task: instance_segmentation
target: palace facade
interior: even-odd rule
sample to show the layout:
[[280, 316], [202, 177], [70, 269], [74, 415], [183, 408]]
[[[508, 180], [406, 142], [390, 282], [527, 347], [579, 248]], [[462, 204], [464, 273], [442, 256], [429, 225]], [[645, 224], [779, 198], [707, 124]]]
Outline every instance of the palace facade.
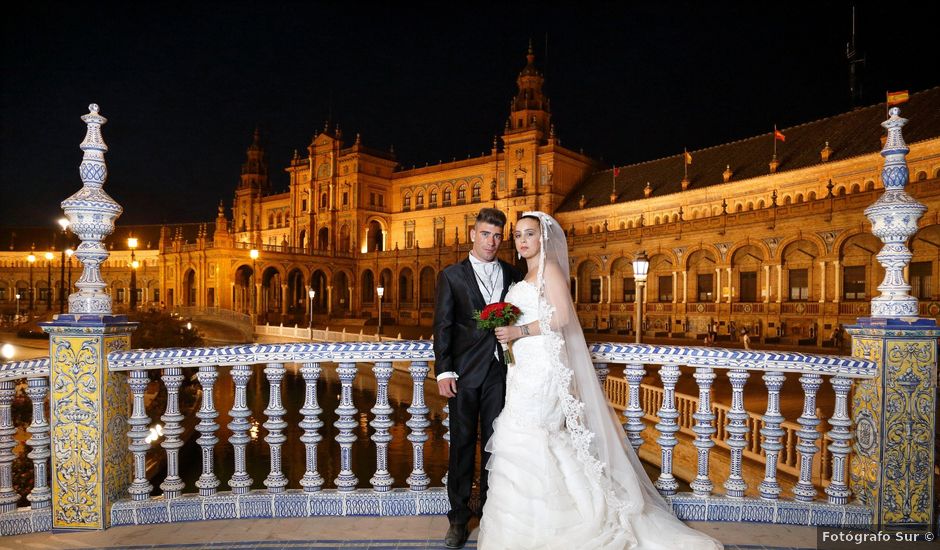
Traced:
[[[118, 228], [110, 240], [114, 250], [103, 270], [118, 307], [130, 301], [130, 253], [125, 246], [129, 235], [138, 239], [135, 293], [143, 307], [208, 306], [252, 313], [271, 323], [306, 323], [309, 290], [314, 290], [313, 309], [318, 323], [338, 318], [374, 323], [379, 312], [377, 286], [385, 288], [382, 308], [386, 323], [431, 325], [437, 275], [443, 267], [463, 259], [469, 251], [469, 229], [482, 206], [500, 207], [512, 222], [528, 209], [551, 212], [567, 231], [570, 245], [572, 290], [583, 325], [601, 331], [632, 332], [636, 294], [631, 263], [636, 251], [644, 250], [651, 260], [644, 305], [647, 335], [699, 337], [717, 323], [720, 336], [745, 327], [761, 338], [807, 343], [823, 342], [835, 327], [865, 315], [884, 273], [875, 256], [881, 248], [863, 212], [881, 193], [881, 123], [886, 117], [885, 103], [782, 130], [785, 142], [770, 134], [610, 170], [591, 157], [560, 145], [551, 122], [551, 106], [530, 50], [503, 133], [481, 157], [404, 170], [392, 152], [370, 149], [357, 134], [349, 144], [339, 129], [326, 127], [288, 164], [289, 190], [273, 193], [265, 151], [257, 131], [247, 153], [229, 214], [220, 204], [216, 220], [200, 224]], [[906, 190], [929, 208], [910, 244], [914, 256], [907, 275], [924, 316], [940, 316], [940, 87], [914, 94], [903, 107], [911, 183]], [[58, 304], [61, 253], [46, 267], [43, 251], [64, 246], [66, 236], [25, 228], [0, 234], [11, 250], [0, 252], [0, 309], [12, 313], [14, 295], [27, 296], [31, 285], [39, 312]], [[32, 248], [40, 258], [28, 283], [26, 255]], [[501, 256], [510, 261], [515, 257], [508, 239]]]

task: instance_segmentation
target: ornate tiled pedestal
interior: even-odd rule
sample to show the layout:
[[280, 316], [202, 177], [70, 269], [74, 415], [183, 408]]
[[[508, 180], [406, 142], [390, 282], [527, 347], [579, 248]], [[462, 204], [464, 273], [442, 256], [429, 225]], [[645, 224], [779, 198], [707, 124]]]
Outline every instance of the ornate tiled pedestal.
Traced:
[[934, 319], [866, 319], [847, 329], [853, 337], [853, 356], [875, 361], [880, 366], [877, 378], [857, 381], [853, 392], [852, 408], [856, 435], [850, 468], [850, 488], [859, 500], [873, 511], [873, 528], [886, 529], [926, 530], [935, 524], [933, 501], [933, 477], [937, 382], [937, 340], [940, 330]]
[[55, 321], [43, 324], [43, 330], [50, 334], [50, 394], [51, 424], [53, 528], [105, 529], [110, 525], [110, 505], [118, 499], [127, 497], [127, 489], [131, 483], [131, 456], [126, 435], [129, 412], [127, 374], [109, 372], [107, 365], [108, 352], [130, 348], [130, 333], [136, 325], [122, 316], [82, 315], [57, 315]]

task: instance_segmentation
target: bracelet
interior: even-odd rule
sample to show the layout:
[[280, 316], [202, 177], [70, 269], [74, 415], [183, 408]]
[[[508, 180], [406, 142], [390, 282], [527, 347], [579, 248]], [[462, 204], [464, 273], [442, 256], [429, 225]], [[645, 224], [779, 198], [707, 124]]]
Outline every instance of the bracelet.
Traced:
[[528, 326], [524, 324], [522, 325], [520, 325], [522, 331], [522, 335], [524, 336], [528, 336], [530, 335]]

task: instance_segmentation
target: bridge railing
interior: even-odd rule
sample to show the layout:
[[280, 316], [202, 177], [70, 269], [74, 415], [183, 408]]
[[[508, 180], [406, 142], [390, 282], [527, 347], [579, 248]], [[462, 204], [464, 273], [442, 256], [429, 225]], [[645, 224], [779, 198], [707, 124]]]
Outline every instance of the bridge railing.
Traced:
[[[388, 342], [261, 344], [200, 348], [118, 351], [108, 354], [109, 370], [126, 373], [132, 406], [126, 425], [133, 468], [127, 491], [131, 498], [117, 501], [111, 509], [111, 525], [245, 517], [284, 517], [312, 515], [401, 515], [443, 513], [449, 508], [442, 480], [432, 480], [425, 471], [424, 452], [431, 425], [423, 388], [434, 356], [430, 341], [397, 341]], [[693, 520], [756, 521], [808, 525], [862, 524], [870, 521], [870, 509], [849, 503], [851, 496], [845, 477], [853, 433], [847, 398], [854, 379], [871, 379], [876, 367], [871, 361], [842, 357], [792, 353], [775, 353], [680, 346], [596, 344], [592, 348], [600, 383], [607, 383], [612, 403], [624, 403], [625, 435], [639, 451], [649, 411], [656, 406], [656, 431], [662, 462], [655, 486], [671, 500], [678, 517]], [[683, 422], [675, 391], [681, 366], [692, 366], [699, 394], [691, 428], [698, 467], [691, 493], [679, 493], [672, 463]], [[263, 376], [270, 388], [263, 425], [269, 453], [263, 490], [252, 490], [244, 451], [251, 440], [247, 391]], [[785, 497], [776, 476], [787, 468], [784, 420], [779, 409], [779, 392], [787, 372], [800, 374], [805, 406], [797, 424], [795, 452], [798, 480], [791, 494]], [[373, 429], [369, 458], [376, 466], [367, 483], [352, 472], [354, 432], [365, 414], [353, 405], [352, 391], [367, 376], [378, 387], [368, 423]], [[813, 483], [811, 466], [820, 450], [821, 437], [815, 396], [826, 378], [836, 394], [834, 410], [828, 411], [830, 479], [822, 494]], [[336, 438], [327, 440], [316, 386], [324, 369], [335, 369], [341, 385]], [[413, 387], [408, 419], [397, 425], [389, 416], [388, 383], [397, 373], [392, 363], [404, 364]], [[201, 455], [201, 474], [193, 486], [186, 487], [180, 476], [181, 435], [186, 422], [195, 423]], [[219, 441], [215, 387], [222, 369], [227, 370], [235, 386], [228, 441]], [[407, 488], [392, 488], [388, 449], [394, 437], [405, 438], [413, 446]], [[749, 413], [743, 408], [743, 391], [748, 378], [760, 374], [766, 388], [767, 405], [760, 430], [748, 425]], [[282, 449], [288, 437], [297, 437], [304, 447], [305, 470], [298, 489], [289, 489], [283, 469]], [[158, 378], [167, 396], [161, 419], [163, 437], [149, 442], [153, 422], [145, 407], [145, 392], [152, 378]], [[184, 369], [195, 369], [202, 400], [194, 419], [186, 419], [179, 405]], [[289, 364], [297, 364], [304, 381], [304, 403], [296, 412], [286, 410], [282, 383]], [[759, 448], [767, 464], [757, 499], [750, 496], [742, 471], [742, 460]], [[723, 486], [717, 489], [708, 463], [716, 444], [728, 448], [731, 459]], [[339, 476], [329, 481], [318, 468], [317, 452], [324, 445], [339, 455]], [[731, 384], [732, 402], [726, 413], [718, 414], [709, 399], [715, 382]], [[147, 452], [158, 444], [166, 462], [165, 477], [152, 481], [147, 477]], [[230, 446], [230, 477], [222, 480], [216, 472], [219, 447]], [[644, 391], [642, 381], [649, 367], [658, 370], [663, 392]], [[0, 401], [0, 444], [0, 450], [10, 446], [9, 422]], [[45, 470], [36, 468], [38, 501], [47, 503]], [[49, 447], [40, 425], [33, 436], [40, 460]], [[625, 381], [606, 379], [610, 364], [624, 364]], [[28, 380], [46, 381], [41, 361]], [[295, 412], [303, 418], [292, 427], [285, 418]], [[22, 363], [5, 377], [23, 376]], [[6, 468], [8, 453], [0, 456], [0, 471]], [[447, 434], [429, 445], [446, 445]], [[38, 389], [30, 397], [45, 398]]]

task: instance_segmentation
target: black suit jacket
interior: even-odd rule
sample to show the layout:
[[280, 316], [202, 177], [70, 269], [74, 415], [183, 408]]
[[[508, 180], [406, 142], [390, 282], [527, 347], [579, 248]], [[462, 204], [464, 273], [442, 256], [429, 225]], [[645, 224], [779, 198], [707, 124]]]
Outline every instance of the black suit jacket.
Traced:
[[[473, 313], [482, 309], [487, 305], [479, 289], [470, 258], [441, 270], [437, 281], [434, 329], [435, 374], [451, 371], [459, 375], [459, 385], [467, 387], [478, 387], [485, 377], [487, 368], [491, 363], [498, 344], [493, 330], [481, 330], [477, 328]], [[499, 260], [503, 275], [503, 289], [499, 301], [504, 299], [510, 285], [521, 280], [520, 274], [510, 264]]]

